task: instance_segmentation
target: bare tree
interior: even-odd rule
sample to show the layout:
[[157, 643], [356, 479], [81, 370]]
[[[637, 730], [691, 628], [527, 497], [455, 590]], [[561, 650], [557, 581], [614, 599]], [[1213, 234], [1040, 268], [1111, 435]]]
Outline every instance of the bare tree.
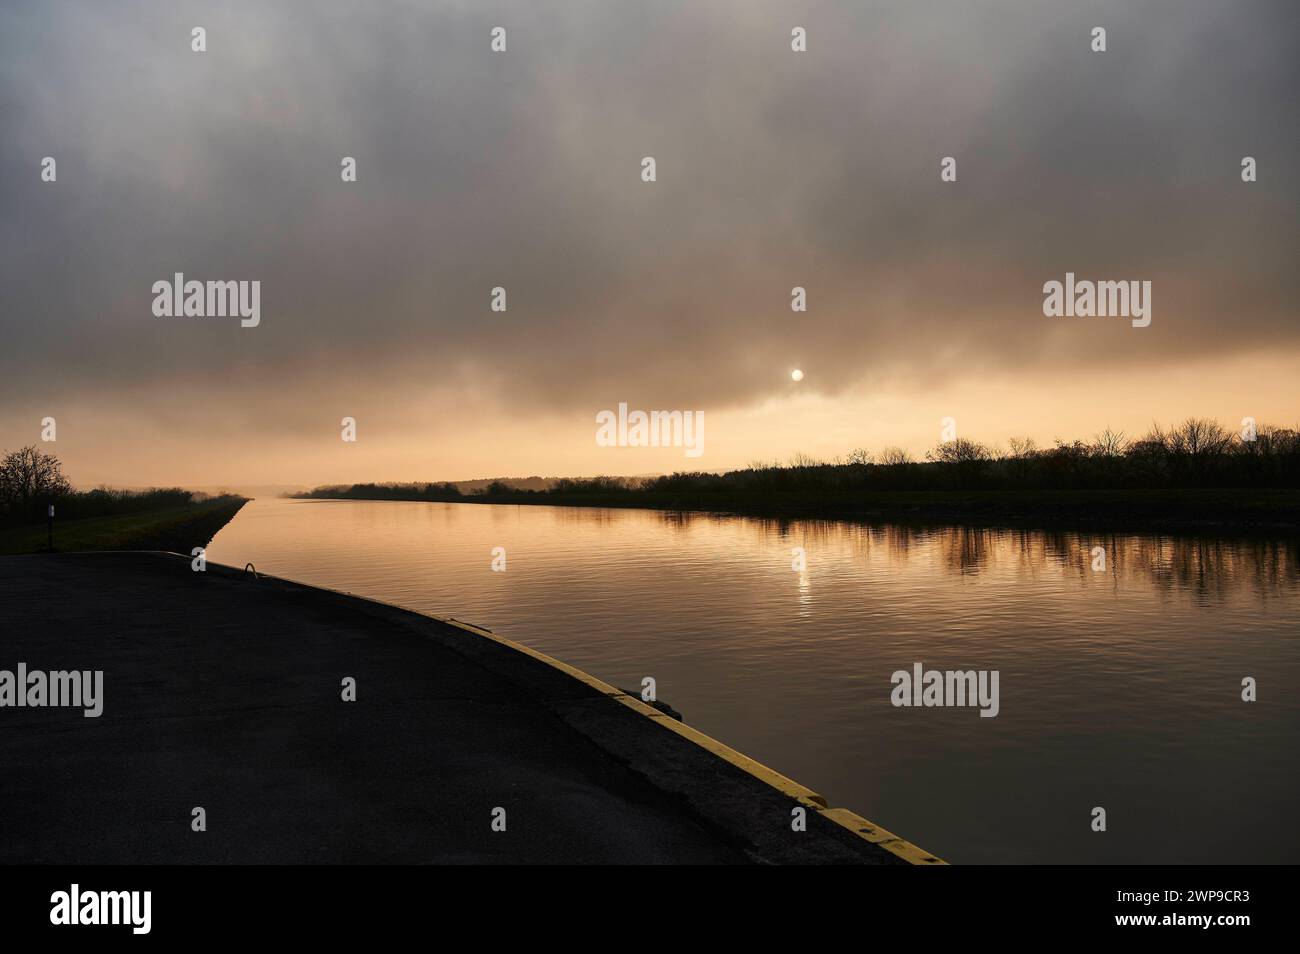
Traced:
[[1148, 432], [1139, 442], [1145, 447], [1151, 449], [1159, 448], [1168, 451], [1170, 440], [1169, 436], [1158, 423], [1153, 422], [1151, 429]]
[[863, 448], [855, 448], [847, 457], [846, 463], [850, 465], [868, 465], [872, 463], [872, 456], [870, 452]]
[[26, 504], [38, 498], [65, 495], [71, 491], [71, 486], [62, 471], [62, 466], [57, 457], [43, 452], [34, 446], [28, 446], [15, 451], [6, 452], [0, 460], [0, 500], [10, 503]]
[[1220, 424], [1209, 419], [1189, 418], [1170, 433], [1169, 442], [1171, 451], [1194, 458], [1203, 458], [1221, 453], [1230, 441], [1230, 436]]
[[1241, 442], [1253, 454], [1264, 457], [1276, 457], [1288, 454], [1295, 454], [1300, 447], [1300, 434], [1295, 430], [1269, 425], [1260, 426], [1254, 442]]
[[1210, 419], [1190, 418], [1164, 435], [1168, 466], [1176, 479], [1201, 483], [1209, 480], [1222, 464], [1222, 455], [1231, 442], [1231, 435], [1218, 423]]
[[989, 449], [984, 445], [966, 438], [958, 438], [952, 441], [942, 442], [926, 454], [928, 460], [941, 463], [964, 464], [974, 464], [990, 460], [992, 455]]
[[884, 449], [880, 456], [879, 463], [884, 466], [898, 466], [911, 463], [912, 459], [906, 450], [895, 446], [891, 446]]
[[1106, 458], [1115, 458], [1122, 457], [1126, 452], [1129, 446], [1129, 442], [1123, 432], [1107, 428], [1094, 437], [1094, 441], [1091, 448], [1092, 453], [1096, 456]]
[[1035, 440], [1029, 437], [1009, 437], [1008, 442], [1009, 451], [1008, 456], [1013, 459], [1021, 460], [1033, 457], [1038, 449]]
[[949, 466], [948, 472], [960, 486], [973, 485], [980, 482], [984, 469], [993, 456], [992, 451], [986, 446], [978, 442], [965, 438], [958, 438], [952, 441], [942, 442], [926, 454], [927, 460]]

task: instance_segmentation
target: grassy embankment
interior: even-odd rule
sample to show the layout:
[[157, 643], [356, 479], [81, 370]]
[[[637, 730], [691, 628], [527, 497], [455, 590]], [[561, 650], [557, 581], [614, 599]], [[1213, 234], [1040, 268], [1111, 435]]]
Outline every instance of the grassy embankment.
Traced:
[[[54, 530], [54, 550], [64, 552], [95, 550], [166, 550], [188, 554], [195, 546], [205, 546], [248, 500], [242, 497], [226, 495], [192, 502], [136, 512], [80, 517], [64, 520], [56, 518]], [[22, 554], [48, 551], [46, 523], [30, 524], [0, 529], [0, 554]]]

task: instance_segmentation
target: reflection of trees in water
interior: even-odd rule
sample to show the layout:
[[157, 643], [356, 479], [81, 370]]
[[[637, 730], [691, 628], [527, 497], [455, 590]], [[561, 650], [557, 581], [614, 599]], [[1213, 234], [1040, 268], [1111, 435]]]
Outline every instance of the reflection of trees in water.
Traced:
[[1161, 590], [1189, 590], [1199, 599], [1221, 599], [1240, 589], [1248, 588], [1262, 599], [1274, 597], [1300, 580], [1300, 540], [1228, 540], [1220, 538], [1139, 538], [1128, 542], [1126, 553], [1138, 571]]
[[[1010, 571], [1026, 582], [1038, 582], [1057, 568], [1082, 585], [1108, 584], [1116, 589], [1122, 579], [1143, 582], [1162, 593], [1188, 593], [1199, 601], [1218, 601], [1240, 592], [1251, 592], [1261, 599], [1275, 598], [1300, 584], [1300, 538], [1127, 535], [1103, 532], [1012, 530], [969, 527], [927, 527], [902, 524], [871, 524], [826, 520], [805, 520], [695, 513], [659, 513], [661, 523], [682, 530], [695, 523], [741, 527], [768, 545], [803, 546], [816, 550], [846, 552], [857, 562], [865, 564], [873, 552], [878, 556], [883, 551], [889, 561], [903, 563], [932, 551], [950, 574], [969, 577], [997, 569]], [[1093, 570], [1095, 547], [1105, 549], [1105, 571]]]
[[[1279, 596], [1283, 590], [1300, 582], [1300, 540], [1289, 539], [1237, 537], [1136, 536], [1055, 532], [1034, 534], [1041, 540], [1043, 558], [1057, 562], [1082, 583], [1089, 584], [1108, 578], [1117, 584], [1120, 579], [1139, 579], [1162, 593], [1186, 592], [1199, 601], [1220, 601], [1240, 591], [1250, 591], [1262, 599]], [[1033, 546], [1026, 540], [1020, 549], [1022, 564], [1027, 561], [1041, 565]], [[1105, 572], [1093, 571], [1093, 548], [1104, 548], [1106, 561]]]
[[[1300, 540], [1245, 537], [1136, 536], [1108, 533], [1057, 532], [1006, 533], [998, 555], [1010, 550], [1024, 576], [1037, 576], [1045, 566], [1058, 565], [1085, 586], [1109, 580], [1116, 587], [1121, 580], [1138, 580], [1163, 593], [1186, 592], [1198, 600], [1222, 600], [1238, 592], [1248, 591], [1265, 600], [1300, 584]], [[1094, 549], [1100, 546], [1105, 552], [1105, 571], [1094, 570]]]
[[[646, 519], [646, 511], [615, 508], [577, 507], [553, 507], [547, 508], [554, 523], [564, 526], [577, 526], [588, 527], [593, 525], [608, 527], [632, 520]], [[685, 516], [666, 513], [662, 516]]]
[[955, 528], [940, 538], [944, 547], [944, 562], [951, 572], [961, 575], [977, 575], [989, 561], [999, 542], [997, 537], [990, 531], [971, 528]]

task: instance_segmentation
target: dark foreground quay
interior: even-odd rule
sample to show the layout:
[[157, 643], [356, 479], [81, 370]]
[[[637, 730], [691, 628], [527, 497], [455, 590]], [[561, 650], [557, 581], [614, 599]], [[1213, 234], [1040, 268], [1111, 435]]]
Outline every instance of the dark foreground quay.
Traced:
[[[0, 604], [3, 608], [0, 672], [103, 671], [102, 714], [87, 718], [80, 707], [0, 705], [0, 863], [783, 863], [942, 864], [939, 859], [846, 810], [825, 810], [819, 796], [603, 683], [485, 631], [354, 597], [213, 565], [194, 573], [188, 557], [156, 553], [95, 553], [0, 557]], [[193, 831], [194, 809], [202, 807], [207, 830]], [[806, 813], [806, 831], [792, 830], [798, 807]], [[355, 679], [355, 702], [343, 699], [348, 678]]]

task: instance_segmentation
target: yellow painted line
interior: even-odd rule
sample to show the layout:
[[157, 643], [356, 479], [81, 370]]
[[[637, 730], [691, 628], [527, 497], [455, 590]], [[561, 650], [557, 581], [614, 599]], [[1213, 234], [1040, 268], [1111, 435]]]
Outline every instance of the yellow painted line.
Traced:
[[693, 728], [647, 705], [639, 699], [623, 694], [613, 698], [630, 709], [655, 720], [657, 724], [677, 734], [762, 781], [786, 795], [818, 810], [828, 807], [827, 803], [821, 795]]
[[448, 617], [437, 616], [377, 599], [263, 574], [263, 578], [280, 579], [293, 584], [349, 597], [424, 617], [479, 637], [488, 639], [561, 671], [704, 749], [865, 840], [914, 865], [947, 865], [941, 859], [847, 809], [831, 809], [823, 796], [724, 744], [646, 704], [639, 699], [579, 669], [525, 645], [501, 636], [481, 627]]
[[823, 816], [853, 832], [863, 839], [887, 850], [914, 865], [948, 865], [943, 860], [890, 832], [847, 809], [840, 808], [821, 811]]
[[445, 617], [430, 617], [446, 624], [494, 641], [528, 655], [581, 681], [625, 706], [708, 751], [868, 842], [886, 850], [913, 865], [947, 865], [945, 861], [847, 809], [831, 809], [823, 796], [728, 746], [648, 705], [641, 700], [578, 669], [524, 645], [473, 625]]
[[[492, 640], [506, 647], [529, 656], [547, 665], [557, 669], [595, 689], [602, 694], [612, 696], [625, 695], [623, 690], [608, 684], [585, 672], [527, 646], [496, 634], [486, 629], [446, 617], [435, 616], [431, 614], [420, 614], [450, 626], [464, 630], [478, 636]], [[651, 710], [658, 714], [658, 710]]]

